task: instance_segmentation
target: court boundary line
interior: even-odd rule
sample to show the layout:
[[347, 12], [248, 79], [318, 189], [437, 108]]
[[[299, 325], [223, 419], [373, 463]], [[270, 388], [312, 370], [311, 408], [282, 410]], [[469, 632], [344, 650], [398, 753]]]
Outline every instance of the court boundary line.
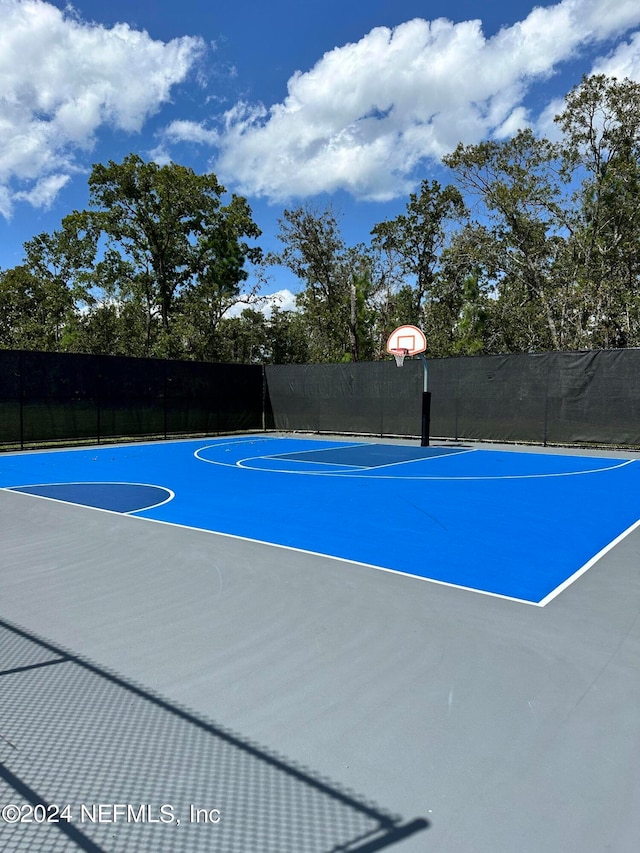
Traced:
[[207, 529], [164, 520], [135, 516], [131, 512], [125, 513], [59, 499], [17, 491], [8, 487], [0, 487], [0, 491], [5, 491], [55, 503], [69, 505], [97, 512], [102, 512], [121, 517], [128, 517], [138, 521], [148, 522], [251, 543], [259, 545], [332, 560], [405, 577], [424, 582], [535, 607], [543, 608], [568, 588], [628, 536], [640, 527], [640, 518], [632, 524], [599, 551], [583, 565], [540, 600], [534, 601], [422, 576], [386, 567], [293, 546], [276, 543], [237, 534]]
[[564, 591], [583, 575], [601, 559], [637, 529], [640, 529], [640, 519], [638, 519], [599, 551], [591, 558], [579, 569], [549, 593], [544, 598], [540, 600], [540, 606], [544, 607]]
[[[24, 494], [71, 505], [112, 512], [118, 515], [128, 515], [157, 508], [171, 502], [176, 496], [175, 492], [168, 487], [155, 484], [126, 481], [63, 481], [59, 482], [23, 484], [19, 486], [8, 486], [0, 487], [4, 491], [10, 491], [14, 493]], [[76, 485], [90, 485], [140, 486], [160, 489], [168, 494], [165, 500], [143, 507], [125, 512], [121, 512], [117, 510], [108, 510], [103, 508], [45, 495], [40, 495], [20, 490], [45, 486], [73, 486]]]
[[[310, 550], [299, 547], [281, 544], [232, 533], [211, 530], [158, 519], [143, 518], [142, 520], [173, 527], [224, 537], [302, 554], [309, 556], [323, 558], [410, 578], [416, 580], [510, 601], [533, 606], [540, 607], [540, 603], [533, 601], [475, 588], [410, 573], [353, 559]], [[122, 517], [123, 513], [113, 513]], [[113, 512], [108, 510], [102, 510], [96, 508], [100, 511]]]
[[[199, 442], [205, 440], [216, 441], [215, 435], [200, 434], [196, 436], [178, 436], [142, 439], [138, 441], [129, 441], [124, 439], [105, 437], [104, 443], [96, 443], [83, 445], [27, 447], [22, 450], [10, 450], [0, 452], [0, 458], [17, 458], [30, 455], [66, 452], [90, 452], [143, 447], [177, 443], [187, 444]], [[280, 435], [265, 435], [261, 434], [236, 435], [234, 442], [262, 440], [264, 438], [283, 438], [288, 436]], [[229, 434], [219, 435], [222, 444]]]
[[19, 491], [6, 487], [0, 487], [0, 491], [4, 491], [54, 503], [73, 506], [92, 511], [105, 513], [122, 518], [130, 518], [136, 521], [142, 521], [185, 530], [193, 531], [203, 534], [212, 535], [302, 554], [313, 557], [318, 557], [409, 578], [414, 580], [446, 587], [535, 607], [545, 606], [539, 602], [466, 586], [433, 578], [425, 577], [407, 572], [352, 559], [283, 544], [227, 532], [207, 529], [165, 520], [142, 517], [103, 508], [63, 500]]

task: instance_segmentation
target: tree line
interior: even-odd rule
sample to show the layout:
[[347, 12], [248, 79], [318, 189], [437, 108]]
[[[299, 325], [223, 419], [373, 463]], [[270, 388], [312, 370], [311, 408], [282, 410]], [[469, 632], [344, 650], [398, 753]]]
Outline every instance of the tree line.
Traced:
[[[430, 357], [534, 351], [640, 347], [640, 84], [599, 75], [585, 78], [565, 98], [553, 142], [525, 129], [506, 140], [459, 146], [442, 160], [452, 176], [450, 185], [424, 179], [401, 215], [373, 226], [368, 244], [346, 245], [334, 210], [307, 205], [284, 210], [279, 226], [280, 251], [265, 255], [259, 246], [260, 231], [245, 197], [227, 194], [213, 174], [199, 175], [184, 166], [151, 164], [132, 154], [121, 163], [96, 164], [89, 179], [89, 209], [65, 216], [59, 229], [25, 242], [23, 263], [0, 273], [0, 347], [221, 361], [288, 363], [372, 360], [383, 356], [386, 337], [398, 324], [411, 323], [425, 329]], [[271, 264], [287, 267], [301, 282], [295, 310], [261, 310], [260, 283], [265, 281]], [[245, 305], [239, 316], [229, 316], [231, 307]]]

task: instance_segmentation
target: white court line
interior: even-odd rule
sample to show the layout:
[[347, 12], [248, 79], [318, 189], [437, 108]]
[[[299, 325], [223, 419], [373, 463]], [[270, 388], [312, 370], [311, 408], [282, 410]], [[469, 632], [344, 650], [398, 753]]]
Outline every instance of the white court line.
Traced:
[[273, 471], [273, 468], [252, 468], [248, 465], [243, 465], [242, 462], [251, 462], [255, 459], [276, 459], [280, 462], [297, 462], [301, 465], [329, 465], [340, 468], [355, 468], [365, 472], [371, 470], [365, 465], [349, 465], [345, 462], [320, 462], [316, 459], [283, 459], [282, 456], [247, 456], [247, 459], [240, 459], [236, 462], [237, 468], [245, 468], [249, 471]]
[[576, 581], [580, 577], [584, 574], [604, 556], [633, 532], [640, 527], [640, 518], [603, 548], [586, 563], [539, 602], [539, 606], [543, 607], [551, 601]]
[[[596, 474], [615, 470], [640, 460], [627, 460], [623, 463], [603, 468], [591, 469], [582, 471], [554, 472], [535, 474], [491, 475], [440, 476], [426, 475], [406, 476], [402, 475], [394, 476], [382, 475], [378, 476], [374, 474], [366, 479], [386, 479], [426, 480], [433, 481], [485, 481], [508, 480], [541, 479], [548, 478], [578, 476], [589, 474]], [[336, 475], [327, 473], [325, 476], [361, 477], [362, 475], [345, 473]], [[305, 473], [303, 472], [290, 472], [294, 473]]]
[[[476, 452], [479, 448], [465, 448], [458, 450], [454, 450], [450, 452], [425, 456], [418, 456], [414, 458], [376, 465], [350, 465], [346, 463], [317, 462], [313, 460], [314, 464], [321, 464], [328, 465], [343, 466], [347, 468], [357, 468], [368, 471], [397, 466], [420, 461], [429, 461], [440, 458], [458, 455], [471, 452]], [[245, 460], [240, 460], [240, 462], [249, 461], [256, 459], [269, 459], [282, 461], [288, 454], [284, 453], [283, 454], [260, 457], [249, 457]], [[356, 447], [372, 447], [379, 446], [375, 443], [359, 443], [351, 445], [345, 445], [339, 448], [341, 450]], [[300, 451], [300, 453], [314, 453], [331, 452], [333, 448], [327, 448], [319, 450]], [[259, 470], [249, 468], [249, 466], [244, 466], [237, 463], [239, 467], [245, 467], [250, 470]], [[290, 460], [293, 461], [305, 461], [303, 460]]]
[[[234, 466], [247, 470], [264, 471], [277, 473], [281, 471], [274, 469], [258, 468], [242, 464], [246, 462], [261, 459], [266, 460], [299, 462], [303, 464], [331, 465], [335, 467], [354, 468], [362, 470], [369, 470], [368, 466], [356, 465], [349, 466], [345, 463], [320, 462], [316, 460], [309, 462], [305, 460], [297, 459], [284, 460], [283, 457], [290, 455], [301, 455], [315, 453], [319, 453], [335, 449], [333, 445], [338, 443], [331, 443], [331, 447], [321, 448], [317, 447], [299, 451], [291, 451], [291, 454], [281, 453], [283, 454], [248, 457], [237, 461]], [[350, 444], [341, 444], [337, 449], [346, 449], [360, 447], [375, 446], [371, 442], [358, 442]], [[303, 471], [299, 472], [293, 471], [289, 472], [283, 469], [282, 473], [308, 473]], [[202, 459], [199, 461], [211, 461]], [[304, 441], [309, 441], [304, 439], [298, 439]]]
[[[364, 470], [368, 470], [368, 466], [358, 465], [349, 465], [346, 463], [326, 462], [314, 460], [309, 461], [298, 459], [293, 459], [285, 460], [283, 457], [295, 455], [302, 455], [310, 453], [316, 453], [329, 452], [335, 448], [332, 446], [325, 448], [317, 448], [300, 451], [293, 451], [289, 454], [285, 453], [273, 455], [250, 457], [236, 462], [237, 467], [245, 467], [249, 470], [269, 470], [273, 471], [275, 469], [259, 469], [241, 465], [245, 461], [250, 461], [257, 459], [298, 462], [305, 464], [313, 464], [338, 467], [355, 468]], [[359, 442], [354, 444], [343, 444], [338, 449], [342, 450], [357, 447], [363, 447], [374, 446], [374, 443], [363, 443]]]
[[[197, 449], [193, 455], [199, 461], [224, 467], [236, 468], [261, 472], [272, 473], [319, 475], [349, 476], [349, 469], [359, 469], [363, 471], [369, 471], [421, 461], [428, 461], [446, 456], [453, 456], [471, 452], [476, 452], [479, 448], [467, 448], [438, 455], [419, 457], [380, 465], [368, 466], [334, 462], [321, 462], [314, 460], [310, 464], [343, 467], [346, 471], [325, 472], [321, 471], [297, 471], [285, 469], [263, 468], [244, 464], [257, 460], [265, 460], [282, 461], [287, 454], [266, 455], [246, 457], [233, 463], [228, 463], [223, 461], [203, 458], [199, 454], [211, 448], [237, 445], [247, 443], [243, 441], [232, 441], [228, 442], [206, 445]], [[341, 444], [338, 449], [343, 449], [378, 446], [373, 442], [359, 442], [351, 444]], [[291, 451], [292, 454], [300, 455], [308, 453], [319, 453], [333, 450], [333, 445], [326, 448], [317, 447], [302, 451]], [[405, 479], [435, 479], [431, 477], [401, 477]], [[275, 436], [264, 440], [286, 440]], [[305, 462], [305, 460], [291, 459], [291, 462]]]
[[371, 466], [367, 470], [375, 470], [418, 462], [429, 462], [435, 460], [463, 454], [477, 452], [479, 448], [469, 448], [440, 454], [435, 454], [432, 456], [417, 457], [412, 459], [401, 460], [394, 462]]
[[344, 468], [345, 471], [326, 472], [298, 471], [284, 469], [264, 468], [243, 464], [246, 462], [251, 462], [259, 460], [273, 460], [284, 461], [281, 457], [267, 456], [256, 456], [243, 459], [237, 461], [233, 467], [237, 467], [245, 470], [260, 471], [271, 473], [334, 473], [341, 474], [353, 469], [366, 471], [371, 469], [366, 466], [358, 465], [347, 465], [346, 463], [328, 462], [319, 462], [316, 460], [308, 460], [292, 459], [288, 461], [302, 465], [318, 465], [331, 466], [335, 468]]
[[[121, 514], [132, 515], [135, 513], [157, 508], [166, 504], [173, 500], [175, 497], [175, 492], [167, 487], [161, 486], [153, 486], [156, 488], [162, 489], [168, 493], [168, 497], [163, 501], [156, 504], [153, 504], [147, 507], [144, 507], [132, 510]], [[137, 485], [145, 485], [143, 484], [134, 484]]]
[[[58, 482], [34, 483], [0, 487], [4, 491], [9, 491], [16, 493], [25, 494], [46, 500], [104, 511], [114, 512], [119, 515], [130, 515], [134, 513], [156, 508], [165, 505], [175, 498], [175, 492], [167, 487], [155, 484], [141, 483], [126, 481], [64, 481]], [[40, 495], [21, 490], [50, 486], [72, 486], [74, 485], [90, 485], [140, 486], [148, 488], [160, 489], [168, 494], [167, 498], [151, 505], [124, 512], [116, 510], [107, 510], [103, 508], [75, 502], [62, 498], [57, 498], [45, 495]]]
[[443, 581], [417, 575], [411, 573], [367, 563], [351, 559], [309, 550], [292, 546], [284, 545], [241, 535], [192, 526], [170, 521], [134, 516], [130, 514], [83, 504], [75, 504], [71, 502], [25, 492], [20, 492], [8, 487], [0, 487], [0, 491], [10, 491], [14, 494], [22, 495], [28, 498], [34, 498], [60, 504], [66, 504], [92, 511], [105, 513], [122, 518], [127, 517], [132, 519], [136, 522], [147, 522], [175, 528], [193, 531], [204, 534], [218, 536], [259, 545], [331, 560], [397, 575], [420, 581], [461, 590], [526, 605], [540, 607], [540, 603]]
[[[537, 602], [444, 581], [418, 575], [407, 572], [334, 555], [293, 546], [285, 545], [251, 537], [187, 525], [159, 519], [143, 518], [138, 520], [184, 529], [251, 543], [310, 556], [317, 557], [401, 576], [420, 581], [482, 595], [536, 607], [542, 606]], [[113, 513], [122, 516], [123, 513]]]
[[[309, 453], [318, 453], [337, 449], [341, 450], [350, 448], [375, 446], [375, 443], [369, 442], [362, 442], [341, 444], [340, 442], [329, 442], [330, 446], [325, 448], [320, 448], [316, 447], [308, 450], [292, 451], [291, 452], [297, 455], [301, 455]], [[262, 458], [269, 458], [274, 459], [288, 454], [282, 453], [284, 454], [272, 455]], [[308, 439], [297, 439], [303, 441], [308, 442]], [[339, 447], [335, 447], [336, 444], [340, 445]], [[279, 440], [289, 440], [285, 438]]]
[[[256, 472], [284, 474], [299, 476], [308, 476], [402, 480], [458, 482], [540, 479], [577, 476], [602, 473], [617, 470], [640, 460], [630, 459], [614, 465], [601, 468], [564, 472], [554, 472], [535, 474], [488, 475], [441, 476], [429, 475], [393, 475], [361, 473], [353, 473], [349, 471], [330, 472], [326, 471], [297, 471], [277, 468], [263, 468], [253, 467], [246, 463], [259, 459], [274, 459], [274, 456], [259, 456], [247, 457], [232, 463], [200, 457], [199, 453], [222, 445], [207, 445], [194, 452], [194, 456], [200, 461], [210, 464]], [[366, 472], [375, 471], [381, 468], [423, 461], [429, 461], [430, 457], [422, 457], [418, 459], [407, 460], [364, 469]], [[433, 457], [433, 459], [441, 459], [448, 456], [461, 454], [453, 453]], [[462, 453], [479, 452], [478, 448], [460, 451]]]
[[209, 461], [207, 460], [202, 460], [198, 457], [198, 453], [204, 450], [212, 448], [217, 448], [229, 446], [234, 446], [259, 442], [277, 440], [276, 437], [257, 438], [253, 437], [252, 438], [242, 439], [234, 439], [226, 441], [222, 441], [199, 447], [195, 450], [193, 455], [201, 461]]
[[[148, 522], [246, 542], [332, 560], [401, 576], [420, 581], [526, 605], [543, 608], [584, 574], [598, 561], [635, 530], [640, 527], [640, 519], [633, 524], [613, 540], [567, 579], [555, 588], [538, 602], [435, 579], [347, 558], [292, 546], [284, 545], [250, 537], [157, 519], [137, 517], [130, 513], [124, 513], [84, 504], [76, 504], [72, 502], [25, 492], [16, 491], [17, 487], [0, 487], [0, 491], [9, 491], [13, 493], [61, 504], [67, 504], [85, 509], [102, 512], [121, 517], [130, 517], [137, 521]], [[165, 503], [175, 495], [172, 491], [171, 496]]]
[[[8, 451], [2, 454], [2, 458], [18, 458], [40, 454], [44, 455], [66, 453], [98, 452], [102, 451], [107, 452], [119, 450], [135, 449], [170, 444], [194, 444], [203, 439], [202, 435], [200, 438], [170, 437], [136, 441], [109, 441], [107, 436], [105, 443], [99, 443], [65, 447], [26, 448], [22, 450]], [[244, 441], [269, 440], [280, 438], [280, 436], [272, 436], [266, 437], [261, 434], [234, 438], [234, 443], [240, 443]], [[221, 446], [212, 444], [211, 446]]]
[[[455, 452], [431, 456], [419, 457], [371, 466], [359, 465], [350, 465], [343, 463], [318, 462], [314, 460], [305, 464], [318, 464], [345, 468], [347, 470], [330, 472], [298, 471], [284, 469], [262, 468], [245, 464], [257, 460], [274, 460], [283, 461], [284, 454], [277, 456], [261, 456], [247, 457], [238, 461], [234, 464], [243, 470], [264, 471], [271, 473], [316, 474], [338, 476], [358, 476], [349, 474], [351, 469], [359, 469], [367, 472], [419, 462], [427, 462], [444, 457], [459, 455], [463, 453], [477, 452], [475, 448]], [[405, 477], [401, 475], [397, 479], [438, 479], [430, 476], [424, 477]], [[375, 479], [382, 479], [386, 476], [378, 477], [374, 475]], [[392, 474], [388, 479], [396, 479]], [[358, 447], [364, 445], [348, 445]], [[290, 460], [303, 462], [305, 460]], [[367, 446], [376, 446], [372, 444]]]
[[[198, 447], [192, 455], [199, 461], [211, 464], [217, 464], [226, 467], [236, 467], [236, 463], [229, 463], [205, 459], [199, 456], [200, 453], [210, 449], [225, 447], [231, 447], [249, 443], [277, 441], [282, 439], [277, 436], [270, 437], [261, 437], [246, 439], [235, 439], [227, 441], [223, 441]], [[251, 458], [274, 458], [271, 456], [248, 457]]]

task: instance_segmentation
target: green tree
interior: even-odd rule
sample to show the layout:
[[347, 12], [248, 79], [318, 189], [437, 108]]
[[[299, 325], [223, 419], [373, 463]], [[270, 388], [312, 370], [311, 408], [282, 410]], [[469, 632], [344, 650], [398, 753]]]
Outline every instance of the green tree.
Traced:
[[452, 224], [461, 220], [466, 214], [466, 208], [460, 191], [451, 184], [443, 188], [438, 182], [423, 180], [419, 193], [412, 193], [406, 206], [406, 213], [400, 215], [393, 220], [377, 224], [372, 230], [373, 246], [387, 261], [384, 277], [386, 294], [382, 303], [388, 332], [401, 323], [409, 323], [424, 327], [430, 306], [443, 250], [447, 243]]
[[248, 278], [244, 263], [259, 261], [260, 249], [243, 241], [243, 237], [256, 238], [260, 234], [245, 200], [234, 196], [229, 204], [223, 205], [224, 188], [213, 174], [199, 175], [187, 168], [173, 163], [162, 166], [130, 154], [123, 162], [94, 165], [89, 181], [92, 222], [106, 238], [108, 248], [121, 259], [111, 267], [126, 275], [118, 283], [121, 297], [126, 296], [146, 309], [149, 353], [159, 355], [179, 355], [183, 353], [183, 340], [172, 329], [173, 321], [180, 312], [192, 313], [191, 326], [198, 329], [202, 313], [213, 312], [213, 328], [220, 320], [221, 303], [228, 307], [240, 298], [240, 285]]
[[276, 364], [306, 363], [311, 360], [309, 353], [309, 333], [306, 320], [300, 311], [283, 310], [273, 307], [268, 323], [268, 350], [265, 357], [266, 362]]
[[566, 96], [564, 111], [555, 118], [563, 133], [563, 174], [568, 186], [579, 186], [572, 196], [571, 215], [569, 220], [571, 275], [581, 298], [576, 316], [579, 344], [595, 347], [634, 346], [640, 345], [640, 303], [638, 291], [640, 268], [640, 83], [597, 75], [586, 78]]
[[97, 303], [85, 312], [77, 312], [67, 326], [65, 337], [65, 351], [76, 352], [143, 357], [147, 354], [146, 338], [147, 340], [146, 316], [140, 305], [131, 300], [127, 300], [121, 303]]
[[279, 238], [283, 244], [283, 250], [270, 256], [270, 263], [283, 265], [292, 271], [304, 284], [304, 288], [297, 298], [297, 304], [308, 330], [308, 351], [310, 359], [317, 362], [356, 360], [371, 348], [367, 339], [373, 331], [367, 327], [368, 314], [364, 304], [374, 298], [376, 288], [371, 278], [372, 267], [366, 248], [362, 246], [347, 247], [341, 235], [337, 220], [331, 208], [319, 212], [307, 205], [293, 210], [285, 210], [280, 223]]
[[[216, 359], [223, 344], [217, 340], [221, 336], [230, 335], [236, 324], [228, 324], [223, 322], [230, 309], [240, 304], [250, 306], [257, 303], [262, 277], [261, 269], [262, 253], [259, 247], [248, 244], [242, 237], [258, 238], [260, 234], [258, 227], [253, 223], [249, 206], [245, 199], [234, 195], [229, 205], [222, 207], [216, 222], [206, 229], [198, 245], [195, 260], [195, 276], [179, 297], [180, 332], [184, 343], [185, 351], [189, 356], [202, 360]], [[249, 276], [246, 266], [247, 260], [256, 267], [256, 282], [248, 291], [241, 288]]]
[[[558, 170], [558, 150], [546, 140], [536, 138], [530, 130], [524, 130], [504, 142], [490, 141], [468, 146], [461, 145], [443, 160], [456, 174], [463, 189], [483, 202], [491, 228], [493, 261], [496, 267], [498, 302], [502, 303], [495, 316], [501, 315], [502, 340], [497, 344], [502, 351], [564, 349], [571, 340], [571, 327], [568, 321], [572, 293], [562, 286], [562, 277], [556, 274], [565, 243], [563, 232], [565, 221]], [[526, 314], [527, 322], [523, 324], [522, 319]]]
[[220, 360], [236, 363], [253, 364], [261, 364], [266, 361], [269, 344], [268, 321], [262, 312], [246, 307], [238, 317], [226, 318], [221, 321], [223, 330], [220, 336]]
[[6, 349], [57, 350], [59, 341], [60, 329], [67, 315], [67, 305], [61, 313], [56, 294], [50, 294], [48, 288], [26, 266], [19, 266], [0, 273], [0, 347]]
[[41, 233], [24, 244], [25, 257], [22, 265], [6, 273], [5, 290], [5, 300], [12, 292], [14, 299], [14, 307], [20, 305], [20, 316], [15, 316], [13, 322], [20, 326], [19, 336], [22, 348], [54, 350], [66, 349], [66, 335], [78, 307], [89, 304], [88, 284], [96, 250], [95, 233], [86, 232], [78, 235], [77, 230], [63, 222], [62, 228], [50, 234]]
[[355, 361], [372, 360], [377, 354], [376, 340], [373, 334], [378, 313], [375, 306], [376, 287], [373, 280], [371, 264], [364, 262], [361, 257], [359, 262], [354, 263], [350, 278], [350, 316], [349, 325], [351, 360]]
[[439, 356], [470, 355], [494, 351], [491, 320], [495, 304], [495, 294], [498, 259], [492, 234], [484, 225], [467, 224], [452, 236], [450, 243], [442, 252], [440, 268], [432, 289], [432, 296], [424, 327], [431, 351]]

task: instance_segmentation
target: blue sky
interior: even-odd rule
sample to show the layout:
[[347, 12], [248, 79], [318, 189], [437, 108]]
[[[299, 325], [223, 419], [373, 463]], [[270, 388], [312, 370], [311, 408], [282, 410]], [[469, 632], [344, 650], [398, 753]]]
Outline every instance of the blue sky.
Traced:
[[[55, 229], [68, 212], [88, 206], [87, 179], [93, 162], [118, 161], [131, 152], [162, 162], [175, 161], [200, 171], [213, 170], [228, 189], [248, 197], [266, 250], [277, 249], [277, 221], [285, 208], [309, 202], [320, 208], [332, 203], [348, 244], [367, 241], [372, 226], [403, 211], [409, 194], [423, 178], [451, 179], [438, 161], [458, 143], [506, 137], [525, 125], [549, 135], [563, 95], [585, 74], [599, 72], [640, 81], [640, 4], [635, 0], [563, 0], [534, 4], [525, 0], [498, 2], [390, 0], [237, 0], [166, 0], [152, 4], [138, 0], [78, 0], [73, 4], [37, 0], [0, 0], [0, 269], [21, 263], [23, 242], [38, 233]], [[296, 280], [277, 268], [266, 291], [295, 290]]]

